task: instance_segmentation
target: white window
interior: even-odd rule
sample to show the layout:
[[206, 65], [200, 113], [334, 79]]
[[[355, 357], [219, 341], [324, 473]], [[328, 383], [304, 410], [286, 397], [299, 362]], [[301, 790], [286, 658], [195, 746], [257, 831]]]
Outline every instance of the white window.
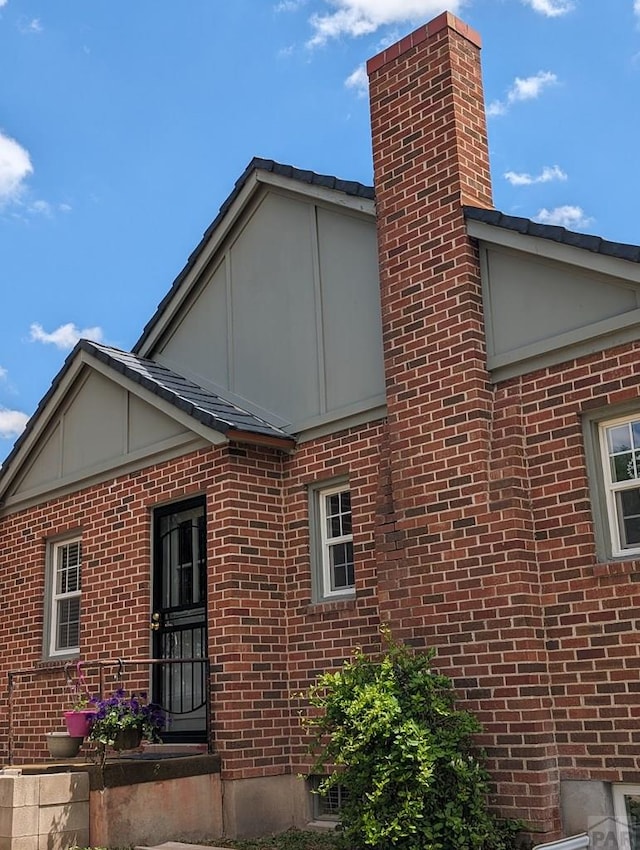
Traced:
[[602, 466], [612, 557], [640, 554], [640, 414], [634, 416], [601, 422], [599, 426], [599, 441], [602, 459]]
[[49, 635], [49, 655], [54, 656], [77, 653], [79, 649], [81, 583], [81, 539], [74, 539], [54, 543], [51, 548]]
[[318, 564], [316, 571], [320, 586], [319, 596], [325, 598], [353, 594], [355, 584], [352, 529], [351, 496], [348, 485], [340, 484], [335, 486], [314, 490], [317, 501], [317, 526], [316, 543]]
[[613, 797], [615, 820], [615, 826], [618, 850], [637, 850], [640, 846], [640, 785], [613, 785]]

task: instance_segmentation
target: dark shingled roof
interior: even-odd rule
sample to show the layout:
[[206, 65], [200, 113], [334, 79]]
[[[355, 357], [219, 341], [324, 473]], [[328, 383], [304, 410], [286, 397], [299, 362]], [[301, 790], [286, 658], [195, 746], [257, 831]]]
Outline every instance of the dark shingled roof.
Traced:
[[550, 240], [585, 250], [633, 262], [640, 262], [640, 247], [623, 243], [608, 241], [596, 236], [583, 234], [567, 230], [563, 227], [541, 224], [525, 218], [506, 215], [496, 210], [487, 209], [470, 206], [463, 206], [464, 214], [466, 218], [516, 232], [521, 234]]
[[92, 354], [98, 359], [191, 416], [209, 428], [225, 434], [229, 431], [236, 430], [268, 437], [293, 441], [291, 435], [253, 414], [246, 411], [216, 394], [201, 387], [157, 362], [118, 349], [81, 339], [80, 347]]
[[71, 366], [78, 352], [84, 350], [105, 364], [176, 407], [204, 425], [223, 434], [234, 430], [263, 437], [294, 442], [290, 434], [200, 386], [156, 362], [115, 348], [83, 339], [78, 342], [30, 419], [25, 430], [15, 443], [0, 470], [0, 479], [5, 473], [39, 417]]
[[344, 193], [351, 196], [374, 200], [374, 188], [355, 181], [347, 181], [328, 175], [324, 175], [279, 163], [273, 160], [254, 157], [236, 182], [232, 191], [221, 206], [217, 215], [207, 229], [199, 243], [189, 257], [183, 269], [175, 279], [150, 320], [145, 326], [141, 335], [133, 347], [133, 353], [138, 352], [168, 304], [196, 261], [200, 253], [253, 172], [257, 170], [266, 171], [286, 178], [290, 178], [306, 184], [319, 186]]

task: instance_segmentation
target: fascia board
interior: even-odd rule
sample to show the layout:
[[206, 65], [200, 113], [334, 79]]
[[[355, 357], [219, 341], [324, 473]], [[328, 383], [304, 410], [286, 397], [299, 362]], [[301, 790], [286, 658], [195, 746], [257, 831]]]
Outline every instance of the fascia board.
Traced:
[[371, 217], [375, 218], [375, 202], [371, 199], [348, 194], [342, 191], [315, 184], [306, 183], [296, 179], [287, 177], [269, 171], [255, 171], [255, 177], [258, 182], [296, 195], [312, 199], [334, 207], [338, 206], [346, 209], [365, 214]]
[[540, 237], [522, 234], [510, 230], [474, 220], [467, 220], [467, 231], [469, 236], [485, 243], [487, 248], [493, 245], [511, 249], [532, 255], [567, 264], [620, 279], [629, 283], [640, 283], [640, 264], [586, 250]]

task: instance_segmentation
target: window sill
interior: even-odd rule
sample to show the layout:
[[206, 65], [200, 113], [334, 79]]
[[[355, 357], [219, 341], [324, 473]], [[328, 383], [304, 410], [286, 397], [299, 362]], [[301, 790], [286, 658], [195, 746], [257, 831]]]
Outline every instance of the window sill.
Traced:
[[613, 560], [604, 562], [596, 563], [593, 568], [593, 575], [598, 578], [603, 577], [628, 575], [640, 573], [640, 558], [633, 558], [635, 559]]
[[75, 652], [67, 655], [46, 657], [42, 658], [33, 665], [37, 668], [42, 669], [53, 668], [62, 666], [68, 663], [74, 662], [80, 659], [80, 652]]
[[320, 614], [329, 612], [349, 610], [355, 610], [356, 606], [356, 596], [354, 595], [337, 599], [329, 598], [310, 603], [305, 609], [305, 613], [310, 614], [316, 613]]

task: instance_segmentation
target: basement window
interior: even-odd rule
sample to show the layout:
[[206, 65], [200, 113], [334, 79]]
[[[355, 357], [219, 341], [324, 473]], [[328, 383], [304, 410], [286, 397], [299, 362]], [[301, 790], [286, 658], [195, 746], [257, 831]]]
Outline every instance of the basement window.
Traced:
[[321, 821], [339, 822], [343, 805], [348, 796], [348, 792], [343, 785], [339, 783], [334, 785], [325, 793], [321, 793], [317, 790], [320, 784], [325, 777], [319, 776], [311, 776], [310, 780], [312, 792], [312, 803], [313, 819]]

